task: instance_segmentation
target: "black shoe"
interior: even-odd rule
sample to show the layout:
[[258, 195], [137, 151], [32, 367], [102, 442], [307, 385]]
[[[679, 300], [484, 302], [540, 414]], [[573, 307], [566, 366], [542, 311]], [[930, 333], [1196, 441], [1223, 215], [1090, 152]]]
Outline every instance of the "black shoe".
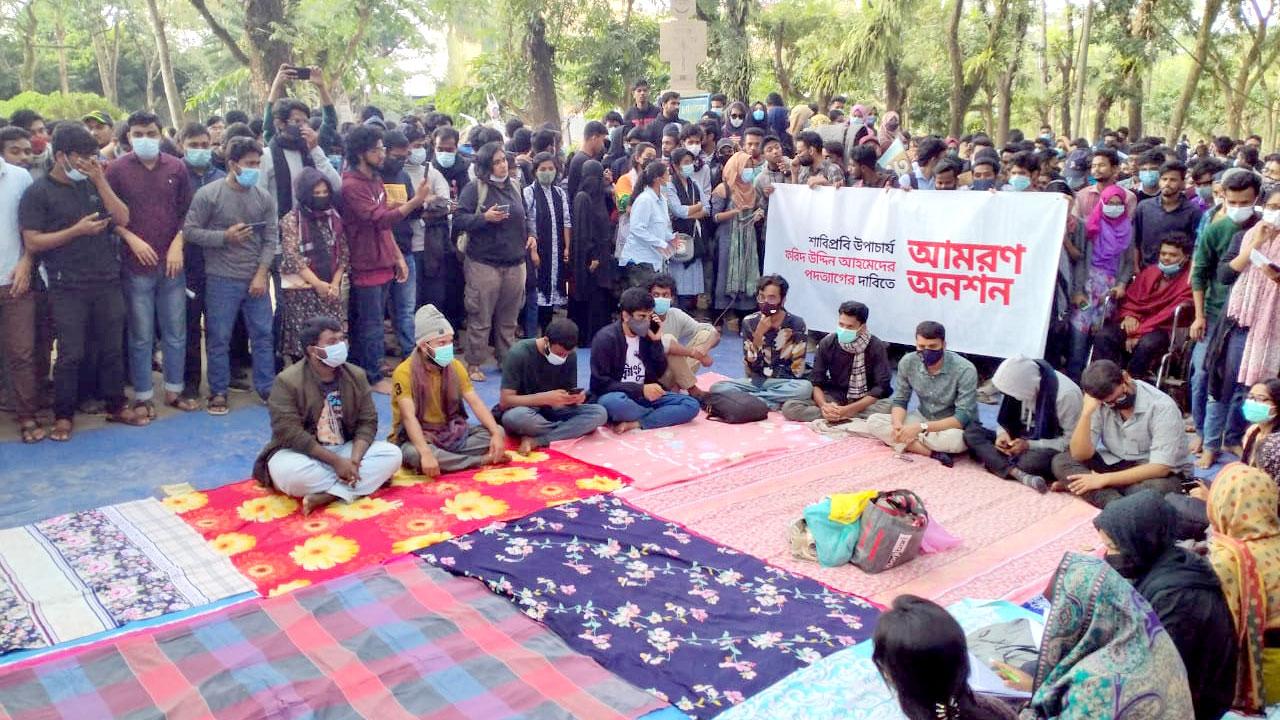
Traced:
[[237, 377], [233, 376], [229, 383], [229, 389], [236, 392], [248, 392], [251, 388], [251, 380], [247, 377]]
[[954, 465], [954, 460], [951, 454], [936, 451], [930, 453], [930, 457], [938, 462], [947, 468], [952, 468]]

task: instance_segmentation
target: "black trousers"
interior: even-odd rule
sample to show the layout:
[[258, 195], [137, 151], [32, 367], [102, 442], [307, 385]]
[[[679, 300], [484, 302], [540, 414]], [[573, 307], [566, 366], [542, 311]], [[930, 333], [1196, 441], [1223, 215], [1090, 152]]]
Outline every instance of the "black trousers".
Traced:
[[51, 289], [49, 295], [58, 347], [57, 361], [54, 370], [55, 418], [70, 419], [75, 415], [81, 383], [81, 365], [85, 358], [96, 353], [95, 387], [111, 412], [117, 412], [125, 406], [124, 382], [125, 370], [120, 338], [125, 328], [126, 311], [122, 288], [118, 283], [84, 289]]
[[1050, 449], [1030, 449], [1018, 456], [1011, 457], [999, 451], [994, 444], [997, 433], [975, 422], [965, 428], [964, 438], [971, 457], [983, 464], [987, 471], [1001, 478], [1008, 478], [1010, 470], [1016, 467], [1027, 473], [1039, 476], [1050, 482], [1052, 481], [1052, 461], [1058, 451]]
[[205, 284], [204, 277], [193, 277], [190, 273], [187, 277], [187, 287], [190, 292], [186, 306], [187, 320], [187, 335], [186, 339], [183, 396], [189, 398], [199, 398], [203, 374], [203, 354], [202, 350], [203, 330], [203, 320], [205, 309]]
[[1127, 371], [1135, 378], [1146, 378], [1151, 374], [1155, 365], [1168, 350], [1170, 343], [1170, 336], [1167, 330], [1160, 329], [1149, 332], [1141, 337], [1131, 352], [1125, 350], [1127, 336], [1117, 323], [1107, 322], [1094, 337], [1094, 360], [1111, 360], [1125, 367], [1124, 357], [1128, 355]]
[[[1112, 487], [1091, 491], [1082, 496], [1086, 501], [1098, 508], [1103, 508], [1108, 504], [1123, 497], [1148, 489], [1156, 491], [1161, 496], [1179, 492], [1183, 476], [1176, 471], [1168, 476], [1152, 479], [1122, 487]], [[1107, 464], [1097, 452], [1086, 462], [1081, 462], [1074, 459], [1069, 452], [1062, 452], [1055, 456], [1052, 461], [1053, 475], [1056, 480], [1065, 483], [1069, 476], [1079, 474], [1116, 472], [1128, 469], [1140, 464], [1133, 461], [1122, 460], [1113, 464]]]

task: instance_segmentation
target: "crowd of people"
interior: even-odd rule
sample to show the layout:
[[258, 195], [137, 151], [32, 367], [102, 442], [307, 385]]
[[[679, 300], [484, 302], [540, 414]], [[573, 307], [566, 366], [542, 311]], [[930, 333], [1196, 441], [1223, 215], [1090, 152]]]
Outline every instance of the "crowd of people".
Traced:
[[[1103, 509], [1096, 525], [1110, 549], [1105, 562], [1069, 555], [1051, 587], [1054, 604], [1037, 667], [1026, 668], [1034, 693], [1028, 717], [1105, 716], [1081, 709], [1132, 703], [1140, 716], [1217, 718], [1230, 706], [1254, 711], [1280, 694], [1280, 593], [1280, 519], [1276, 518], [1280, 438], [1274, 431], [1280, 392], [1280, 154], [1260, 156], [1261, 137], [1197, 144], [1107, 130], [1096, 143], [1057, 135], [1046, 125], [1031, 140], [1015, 129], [1001, 148], [984, 132], [956, 138], [909, 134], [898, 114], [844, 101], [787, 108], [777, 93], [752, 104], [713, 94], [701, 119], [682, 119], [680, 94], [634, 83], [632, 107], [589, 122], [573, 142], [554, 127], [475, 125], [462, 134], [448, 115], [429, 110], [392, 117], [373, 105], [341, 124], [319, 67], [279, 71], [261, 120], [236, 111], [172, 129], [144, 110], [117, 122], [103, 111], [57, 121], [19, 110], [0, 127], [0, 388], [26, 443], [70, 440], [78, 412], [143, 427], [165, 406], [225, 416], [230, 391], [255, 392], [270, 409], [272, 437], [253, 470], [260, 482], [304, 500], [304, 511], [374, 493], [403, 465], [429, 476], [505, 461], [509, 435], [523, 452], [610, 426], [616, 433], [684, 424], [711, 407], [778, 412], [819, 429], [878, 437], [905, 460], [926, 456], [949, 467], [966, 452], [991, 473], [1040, 492], [1070, 492]], [[947, 349], [947, 327], [928, 320], [915, 327], [915, 347], [895, 348], [873, 335], [874, 308], [852, 298], [830, 309], [836, 331], [817, 335], [787, 305], [789, 279], [764, 272], [761, 260], [770, 197], [779, 184], [913, 191], [1052, 192], [1069, 204], [1045, 359], [969, 357]], [[963, 636], [927, 601], [903, 597], [885, 617], [876, 637], [876, 661], [911, 718], [987, 718], [1012, 714], [968, 692]], [[725, 333], [742, 338], [742, 372], [703, 391], [694, 381]], [[1195, 344], [1185, 356], [1185, 409], [1154, 378], [1183, 335]], [[1207, 469], [1229, 453], [1240, 460], [1210, 484], [1194, 480], [1192, 454]], [[391, 396], [392, 429], [379, 438], [374, 392]], [[473, 385], [498, 371], [501, 399], [487, 407]], [[300, 81], [314, 85], [320, 108], [287, 95]], [[589, 347], [590, 382], [578, 386], [578, 347]], [[977, 405], [999, 401], [996, 425], [983, 425]]]

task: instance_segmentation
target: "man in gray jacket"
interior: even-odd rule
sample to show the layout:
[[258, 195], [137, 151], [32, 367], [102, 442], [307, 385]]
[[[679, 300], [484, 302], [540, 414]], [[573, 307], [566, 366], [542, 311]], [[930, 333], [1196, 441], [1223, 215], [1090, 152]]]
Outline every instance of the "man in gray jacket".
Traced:
[[193, 198], [183, 231], [186, 241], [205, 247], [206, 287], [207, 364], [210, 390], [209, 414], [226, 415], [228, 408], [226, 396], [230, 379], [229, 343], [237, 315], [243, 312], [251, 343], [254, 388], [264, 400], [269, 395], [275, 373], [274, 363], [271, 301], [267, 291], [269, 273], [278, 244], [278, 227], [275, 201], [272, 195], [257, 184], [262, 155], [262, 148], [250, 138], [234, 138], [225, 149], [228, 174], [226, 180], [208, 185], [200, 189]]

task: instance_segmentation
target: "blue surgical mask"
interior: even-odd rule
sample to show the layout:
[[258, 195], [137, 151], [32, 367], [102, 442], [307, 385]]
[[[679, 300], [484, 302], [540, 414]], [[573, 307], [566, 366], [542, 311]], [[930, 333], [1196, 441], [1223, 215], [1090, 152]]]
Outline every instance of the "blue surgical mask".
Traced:
[[653, 299], [655, 304], [654, 308], [654, 312], [659, 315], [665, 315], [670, 310], [672, 303], [671, 299], [666, 297], [657, 297]]
[[437, 152], [435, 155], [435, 162], [442, 168], [448, 169], [453, 167], [456, 161], [457, 156], [457, 152]]
[[1159, 178], [1159, 170], [1140, 170], [1138, 174], [1139, 178], [1139, 181], [1143, 187], [1153, 187], [1157, 185]]
[[865, 120], [861, 117], [855, 116], [850, 119], [850, 126], [854, 128], [860, 128], [864, 126]]
[[682, 175], [686, 178], [691, 178], [694, 172], [694, 166], [692, 163], [680, 165], [680, 170]]
[[184, 153], [184, 158], [189, 166], [197, 168], [204, 168], [210, 165], [212, 154], [211, 149], [205, 148], [187, 148]]
[[973, 191], [984, 191], [989, 190], [994, 187], [994, 180], [990, 179], [979, 179], [973, 181], [970, 186]]
[[475, 151], [473, 147], [469, 144], [463, 143], [459, 148], [459, 152], [465, 157], [470, 157], [474, 155]]
[[763, 110], [755, 109], [752, 114], [753, 119], [758, 122], [764, 120], [765, 116], [765, 112]]
[[347, 360], [349, 348], [346, 340], [324, 347], [326, 356], [320, 360], [325, 365], [332, 368], [336, 368], [344, 364]]
[[135, 138], [130, 138], [130, 143], [136, 156], [145, 161], [150, 161], [156, 159], [160, 152], [160, 142], [159, 138], [140, 137]]
[[236, 175], [236, 182], [243, 187], [251, 187], [257, 184], [260, 174], [259, 168], [240, 168]]
[[1203, 202], [1212, 202], [1213, 198], [1213, 189], [1211, 185], [1207, 186], [1196, 186], [1196, 194]]
[[1029, 176], [1019, 175], [1010, 175], [1009, 182], [1010, 189], [1017, 192], [1021, 192], [1027, 190], [1031, 185], [1031, 180]]
[[425, 148], [420, 147], [411, 149], [408, 161], [410, 164], [417, 165], [423, 165], [426, 160], [427, 153]]
[[1273, 419], [1276, 413], [1276, 409], [1268, 404], [1252, 399], [1245, 399], [1242, 405], [1242, 413], [1245, 419], [1251, 423], [1261, 423]]
[[741, 172], [741, 180], [747, 183], [751, 183], [755, 179], [756, 168], [752, 167], [745, 167]]
[[454, 359], [454, 348], [452, 344], [450, 344], [434, 348], [432, 358], [435, 363], [442, 367], [446, 367], [452, 363]]
[[328, 155], [327, 158], [332, 167], [339, 172], [341, 170], [343, 158], [341, 154], [335, 154], [333, 155]]
[[79, 182], [87, 180], [88, 176], [79, 170], [68, 164], [64, 168], [68, 178], [74, 182]]
[[866, 118], [866, 124], [870, 126], [875, 124], [876, 119], [876, 115], [868, 115]]
[[853, 342], [857, 338], [858, 332], [857, 330], [841, 327], [836, 330], [837, 342], [842, 345], [847, 345]]
[[1172, 276], [1177, 274], [1182, 269], [1183, 263], [1173, 264], [1157, 263], [1159, 270], [1166, 276]]

